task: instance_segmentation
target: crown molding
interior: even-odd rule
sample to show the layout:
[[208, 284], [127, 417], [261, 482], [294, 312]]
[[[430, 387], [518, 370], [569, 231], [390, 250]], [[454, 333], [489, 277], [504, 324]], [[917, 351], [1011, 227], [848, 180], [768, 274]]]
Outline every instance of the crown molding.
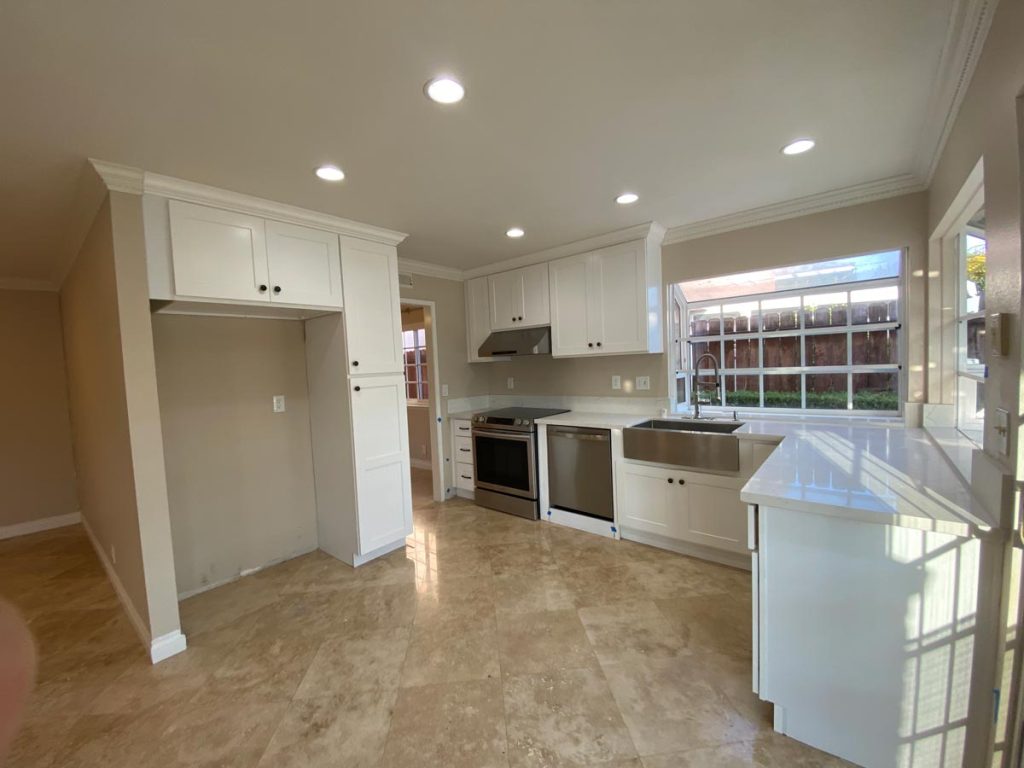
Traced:
[[0, 290], [19, 291], [33, 291], [54, 292], [59, 290], [59, 286], [49, 280], [15, 278], [0, 278]]
[[91, 159], [91, 163], [109, 190], [137, 194], [149, 194], [204, 205], [208, 205], [293, 224], [332, 231], [345, 236], [396, 246], [407, 238], [407, 234], [335, 216], [261, 198], [102, 161]]
[[426, 262], [398, 257], [398, 272], [462, 282], [465, 278], [464, 271], [460, 269]]
[[653, 245], [659, 245], [666, 232], [665, 228], [654, 221], [584, 239], [536, 252], [470, 269], [464, 271], [464, 280], [554, 260], [565, 257], [631, 241], [650, 237]]
[[669, 229], [664, 238], [663, 245], [668, 245], [803, 216], [922, 191], [927, 187], [919, 178], [911, 174], [907, 174], [839, 189], [677, 226]]
[[946, 39], [940, 59], [915, 159], [915, 172], [926, 184], [930, 184], [948, 139], [952, 131], [984, 46], [999, 0], [956, 0], [950, 16]]

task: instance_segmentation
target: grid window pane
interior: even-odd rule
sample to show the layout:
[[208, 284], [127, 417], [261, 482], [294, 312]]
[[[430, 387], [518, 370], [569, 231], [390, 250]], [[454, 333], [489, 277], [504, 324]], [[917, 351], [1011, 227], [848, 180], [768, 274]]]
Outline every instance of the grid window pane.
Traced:
[[[717, 340], [711, 341], [696, 341], [691, 344], [691, 367], [696, 364], [697, 360], [704, 354], [711, 354], [719, 365], [722, 359], [721, 348], [721, 343]], [[702, 370], [714, 368], [705, 361], [702, 365]]]
[[794, 330], [800, 328], [800, 299], [796, 296], [791, 298], [769, 299], [761, 302], [762, 325], [764, 331], [771, 331]]
[[725, 405], [736, 408], [760, 406], [760, 377], [756, 375], [726, 375], [725, 380]]
[[899, 290], [897, 286], [886, 287], [857, 290], [851, 292], [851, 302], [852, 324], [858, 325], [894, 322], [898, 321], [898, 306]]
[[728, 334], [734, 334], [753, 333], [759, 330], [758, 302], [747, 302], [736, 304], [728, 304], [723, 306], [723, 333]]
[[407, 383], [407, 399], [417, 399], [417, 387], [415, 383]]
[[847, 296], [846, 292], [810, 295], [803, 297], [804, 324], [806, 328], [830, 327], [847, 325]]
[[985, 317], [969, 318], [962, 324], [965, 336], [963, 342], [966, 356], [965, 360], [968, 370], [982, 366], [986, 363], [984, 339], [985, 333]]
[[854, 410], [877, 411], [899, 411], [898, 373], [893, 372], [887, 373], [853, 373], [853, 406]]
[[963, 305], [963, 311], [968, 314], [985, 310], [985, 289], [987, 273], [987, 264], [986, 257], [987, 243], [980, 230], [975, 230], [965, 235], [965, 247]]
[[857, 365], [867, 365], [894, 364], [898, 363], [898, 341], [896, 328], [873, 331], [851, 333], [852, 343], [852, 364]]
[[765, 374], [764, 379], [764, 406], [768, 408], [801, 408], [801, 376], [797, 374], [789, 374], [779, 375]]
[[747, 339], [733, 339], [729, 338], [724, 341], [725, 353], [724, 368], [759, 368], [759, 342], [757, 338]]
[[958, 428], [965, 434], [979, 444], [983, 441], [985, 406], [985, 382], [962, 376], [958, 377], [957, 394]]
[[779, 337], [771, 337], [763, 339], [763, 368], [796, 367], [801, 366], [800, 341], [799, 336], [781, 336]]
[[805, 344], [806, 366], [847, 366], [847, 334], [835, 334], [809, 335], [805, 337]]
[[689, 316], [689, 336], [694, 337], [717, 335], [721, 334], [720, 310], [720, 306], [710, 306], [690, 311]]
[[848, 374], [807, 374], [806, 379], [806, 409], [848, 410]]

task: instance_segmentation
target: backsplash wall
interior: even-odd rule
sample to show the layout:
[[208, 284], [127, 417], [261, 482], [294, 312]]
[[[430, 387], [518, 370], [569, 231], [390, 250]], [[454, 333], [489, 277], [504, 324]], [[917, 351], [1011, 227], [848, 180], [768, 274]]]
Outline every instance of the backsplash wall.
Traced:
[[[490, 375], [489, 390], [490, 395], [533, 396], [575, 396], [668, 398], [666, 358], [664, 354], [638, 354], [602, 357], [554, 358], [547, 356], [534, 356], [474, 365], [487, 368]], [[650, 391], [636, 391], [635, 379], [638, 375], [650, 377]], [[615, 390], [611, 387], [613, 375], [620, 375], [623, 389]], [[510, 376], [514, 379], [514, 389], [508, 389], [507, 381]]]

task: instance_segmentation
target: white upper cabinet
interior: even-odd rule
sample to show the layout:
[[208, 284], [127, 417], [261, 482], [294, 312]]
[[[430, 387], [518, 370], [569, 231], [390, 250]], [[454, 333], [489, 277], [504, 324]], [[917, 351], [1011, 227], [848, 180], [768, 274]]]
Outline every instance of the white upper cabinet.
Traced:
[[490, 330], [509, 330], [519, 328], [550, 325], [550, 312], [548, 277], [548, 264], [544, 263], [493, 275], [487, 276], [490, 310]]
[[266, 225], [266, 246], [271, 302], [342, 308], [341, 270], [339, 256], [339, 237], [335, 233], [267, 220]]
[[487, 276], [468, 280], [464, 284], [466, 307], [468, 362], [489, 362], [507, 359], [503, 357], [481, 357], [478, 353], [479, 348], [491, 333], [491, 319], [488, 280]]
[[174, 290], [178, 296], [243, 301], [268, 302], [270, 295], [264, 218], [171, 200], [169, 204], [170, 234], [173, 257]]
[[652, 254], [645, 240], [638, 240], [551, 262], [550, 268], [551, 279], [550, 298], [552, 325], [552, 356], [646, 353], [661, 351], [660, 296], [660, 255]]
[[341, 236], [340, 241], [347, 349], [350, 375], [403, 373], [403, 356], [396, 247]]

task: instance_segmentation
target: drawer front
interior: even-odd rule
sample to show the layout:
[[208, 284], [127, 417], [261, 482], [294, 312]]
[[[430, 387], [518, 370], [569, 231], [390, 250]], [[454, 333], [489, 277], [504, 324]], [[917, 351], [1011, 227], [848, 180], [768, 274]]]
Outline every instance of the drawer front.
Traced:
[[457, 488], [468, 490], [474, 490], [474, 480], [473, 464], [469, 463], [463, 463], [461, 462], [456, 464], [455, 480]]
[[452, 420], [452, 434], [457, 437], [462, 436], [470, 438], [472, 429], [471, 422], [468, 420]]
[[455, 437], [455, 462], [466, 462], [472, 464], [473, 452], [473, 447], [472, 438], [457, 434]]

